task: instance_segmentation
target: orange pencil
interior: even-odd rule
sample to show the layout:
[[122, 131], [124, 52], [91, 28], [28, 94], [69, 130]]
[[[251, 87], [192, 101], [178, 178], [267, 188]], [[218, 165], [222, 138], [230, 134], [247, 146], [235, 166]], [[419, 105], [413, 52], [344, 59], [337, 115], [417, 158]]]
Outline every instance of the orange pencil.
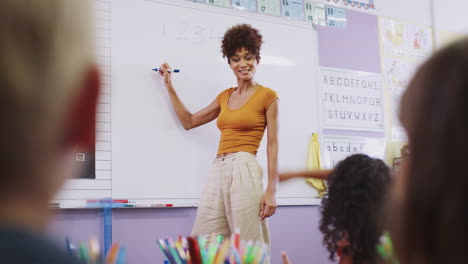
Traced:
[[119, 245], [116, 243], [114, 243], [111, 247], [111, 249], [110, 249], [106, 259], [105, 264], [114, 264], [116, 262], [119, 250]]

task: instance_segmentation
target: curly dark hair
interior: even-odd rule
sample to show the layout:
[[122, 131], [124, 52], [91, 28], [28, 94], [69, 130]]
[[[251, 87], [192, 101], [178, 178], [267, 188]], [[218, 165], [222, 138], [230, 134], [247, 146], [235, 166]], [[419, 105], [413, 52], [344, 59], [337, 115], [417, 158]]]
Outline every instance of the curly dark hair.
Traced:
[[355, 154], [338, 163], [328, 178], [328, 190], [322, 200], [320, 211], [322, 215], [320, 223], [320, 231], [324, 234], [323, 243], [327, 248], [329, 252], [329, 258], [334, 262], [338, 248], [338, 242], [344, 238], [348, 240], [349, 246], [342, 249], [344, 254], [352, 254], [353, 264], [370, 263], [376, 263], [376, 246], [383, 229], [379, 223], [382, 206], [386, 191], [390, 181], [390, 169], [382, 160], [370, 158], [369, 156], [362, 154]]
[[235, 54], [239, 49], [244, 48], [255, 55], [258, 62], [260, 62], [260, 52], [261, 46], [263, 42], [262, 37], [258, 29], [254, 28], [248, 24], [239, 24], [230, 28], [226, 31], [222, 40], [221, 50], [223, 55], [223, 58], [228, 57], [228, 63], [230, 62], [230, 58], [235, 55]]

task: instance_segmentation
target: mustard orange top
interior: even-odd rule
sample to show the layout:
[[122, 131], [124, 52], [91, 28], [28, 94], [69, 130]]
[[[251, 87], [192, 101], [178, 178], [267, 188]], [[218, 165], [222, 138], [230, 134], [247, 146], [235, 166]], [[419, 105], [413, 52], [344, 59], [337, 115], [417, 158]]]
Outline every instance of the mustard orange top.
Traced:
[[271, 89], [261, 86], [260, 85], [248, 101], [237, 110], [231, 110], [228, 105], [228, 101], [231, 95], [237, 88], [229, 88], [220, 93], [217, 97], [217, 101], [221, 109], [217, 121], [217, 125], [221, 132], [221, 136], [218, 150], [218, 154], [243, 151], [256, 154], [266, 127], [266, 110], [274, 100], [278, 99], [277, 93]]

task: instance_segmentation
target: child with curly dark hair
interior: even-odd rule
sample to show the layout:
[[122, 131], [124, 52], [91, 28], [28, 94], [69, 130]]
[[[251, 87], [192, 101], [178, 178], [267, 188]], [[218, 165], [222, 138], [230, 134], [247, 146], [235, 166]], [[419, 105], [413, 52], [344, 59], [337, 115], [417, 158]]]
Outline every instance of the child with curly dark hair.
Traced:
[[[320, 209], [321, 213], [320, 230], [324, 235], [323, 242], [329, 253], [329, 258], [334, 261], [338, 258], [340, 264], [370, 264], [377, 263], [377, 254], [376, 247], [383, 230], [379, 220], [390, 181], [390, 169], [382, 160], [372, 158], [363, 154], [355, 154], [338, 163], [328, 176], [328, 190], [322, 201]], [[290, 263], [287, 256], [283, 251], [283, 263]], [[310, 172], [309, 176], [313, 176]]]
[[[217, 118], [217, 125], [221, 132], [221, 136], [217, 156], [210, 175], [201, 197], [192, 233], [193, 235], [218, 234], [229, 236], [239, 227], [242, 239], [260, 241], [268, 246], [270, 242], [268, 227], [266, 218], [274, 215], [277, 207], [275, 195], [278, 177], [277, 172], [278, 139], [277, 135], [278, 127], [278, 96], [275, 91], [256, 82], [255, 77], [256, 70], [261, 58], [260, 52], [263, 41], [259, 30], [247, 24], [239, 24], [228, 29], [222, 39], [221, 50], [229, 65], [238, 85], [224, 90], [205, 108], [193, 114], [188, 111], [178, 96], [172, 84], [170, 66], [166, 63], [162, 64], [160, 68], [174, 110], [183, 126], [187, 130], [206, 124]], [[266, 129], [267, 133], [268, 183], [266, 190], [263, 189], [262, 174], [262, 169], [256, 159], [256, 154]]]
[[323, 241], [330, 254], [330, 259], [334, 261], [337, 255], [342, 263], [351, 263], [355, 264], [368, 263], [376, 263], [377, 254], [376, 246], [383, 230], [379, 220], [384, 199], [390, 180], [390, 171], [387, 165], [381, 160], [372, 158], [362, 154], [355, 154], [338, 163], [328, 178], [328, 191], [322, 200], [321, 209], [322, 218], [320, 222], [320, 229], [324, 236]]

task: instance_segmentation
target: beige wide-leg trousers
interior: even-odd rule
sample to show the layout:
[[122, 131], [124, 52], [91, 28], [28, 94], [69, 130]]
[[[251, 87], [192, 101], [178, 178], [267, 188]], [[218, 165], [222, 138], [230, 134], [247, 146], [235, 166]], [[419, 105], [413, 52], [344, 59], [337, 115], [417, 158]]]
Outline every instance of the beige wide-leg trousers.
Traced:
[[219, 234], [225, 236], [229, 236], [238, 228], [240, 232], [240, 236], [242, 240], [250, 240], [263, 242], [269, 253], [270, 243], [270, 238], [267, 220], [260, 221], [260, 204], [263, 193], [262, 170], [254, 154], [246, 152], [236, 152], [220, 158], [216, 158], [214, 162], [206, 185], [201, 196], [196, 218], [191, 235], [206, 235]]

